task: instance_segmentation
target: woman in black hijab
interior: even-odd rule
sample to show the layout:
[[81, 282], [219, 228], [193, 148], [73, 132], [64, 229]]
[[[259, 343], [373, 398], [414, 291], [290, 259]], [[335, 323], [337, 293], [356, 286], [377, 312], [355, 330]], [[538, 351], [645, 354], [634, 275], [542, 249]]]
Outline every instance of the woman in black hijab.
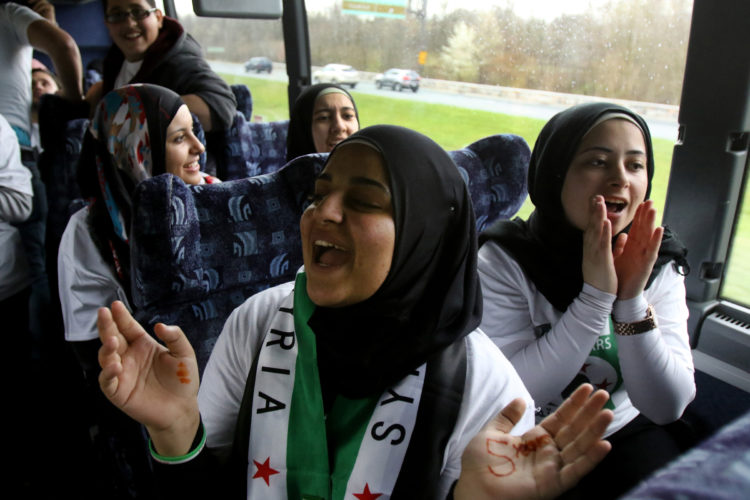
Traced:
[[324, 83], [313, 85], [304, 89], [297, 99], [290, 114], [287, 138], [287, 162], [297, 157], [312, 153], [330, 152], [336, 144], [355, 132], [359, 129], [359, 119], [356, 105], [352, 96], [343, 88], [337, 85]]
[[529, 194], [536, 208], [528, 220], [500, 221], [480, 236], [479, 269], [484, 297], [484, 315], [481, 326], [510, 359], [538, 405], [538, 419], [548, 415], [577, 386], [586, 381], [609, 391], [615, 418], [607, 432], [614, 449], [601, 466], [581, 483], [592, 483], [588, 494], [601, 498], [617, 497], [641, 478], [680, 452], [670, 434], [661, 426], [677, 420], [696, 393], [687, 326], [684, 278], [686, 249], [669, 230], [656, 226], [656, 212], [648, 198], [655, 166], [648, 127], [642, 118], [628, 109], [607, 102], [577, 105], [554, 116], [543, 128], [534, 147], [529, 168]]
[[[586, 401], [591, 388], [584, 389], [552, 419], [530, 431], [533, 405], [514, 371], [485, 335], [476, 329], [481, 317], [481, 296], [476, 270], [475, 221], [467, 188], [450, 157], [435, 142], [413, 131], [393, 126], [377, 126], [364, 129], [338, 145], [328, 158], [300, 224], [304, 266], [294, 281], [253, 296], [231, 314], [207, 364], [198, 396], [197, 368], [192, 350], [179, 328], [157, 325], [156, 332], [168, 347], [161, 347], [132, 321], [121, 303], [100, 311], [102, 390], [114, 403], [147, 427], [155, 445], [151, 455], [159, 462], [185, 464], [160, 468], [172, 492], [216, 492], [222, 485], [211, 472], [211, 453], [201, 451], [205, 445], [215, 450], [232, 448], [233, 465], [239, 468], [234, 480], [235, 494], [247, 498], [444, 498], [454, 490], [457, 498], [480, 498], [503, 491], [522, 495], [556, 494], [573, 483], [606, 453], [608, 445], [597, 440], [612, 414], [598, 411], [606, 395], [601, 391]], [[571, 439], [570, 432], [581, 433], [580, 441]]]

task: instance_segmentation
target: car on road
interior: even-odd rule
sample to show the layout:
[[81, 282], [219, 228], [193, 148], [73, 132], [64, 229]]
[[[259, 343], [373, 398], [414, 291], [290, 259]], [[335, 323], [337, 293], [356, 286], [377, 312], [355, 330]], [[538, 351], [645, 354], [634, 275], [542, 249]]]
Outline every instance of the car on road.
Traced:
[[412, 70], [394, 68], [390, 68], [385, 73], [376, 75], [375, 80], [375, 84], [378, 89], [385, 87], [389, 87], [396, 91], [400, 91], [405, 88], [411, 89], [415, 94], [418, 90], [420, 85], [421, 78], [418, 73]]
[[331, 83], [344, 85], [348, 85], [353, 89], [359, 81], [359, 72], [349, 65], [332, 63], [326, 65], [322, 68], [313, 72], [313, 83]]
[[245, 63], [245, 72], [255, 71], [256, 73], [267, 72], [270, 74], [272, 71], [272, 63], [270, 59], [266, 57], [253, 57]]

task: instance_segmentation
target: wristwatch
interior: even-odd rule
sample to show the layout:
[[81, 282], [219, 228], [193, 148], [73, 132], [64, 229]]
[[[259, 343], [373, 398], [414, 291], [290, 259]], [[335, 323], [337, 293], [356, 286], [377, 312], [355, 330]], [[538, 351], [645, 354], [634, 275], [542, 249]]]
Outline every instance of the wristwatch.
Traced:
[[649, 304], [646, 311], [646, 318], [632, 323], [623, 323], [613, 322], [614, 326], [614, 332], [618, 335], [628, 336], [635, 335], [650, 331], [657, 328], [657, 324], [653, 306]]

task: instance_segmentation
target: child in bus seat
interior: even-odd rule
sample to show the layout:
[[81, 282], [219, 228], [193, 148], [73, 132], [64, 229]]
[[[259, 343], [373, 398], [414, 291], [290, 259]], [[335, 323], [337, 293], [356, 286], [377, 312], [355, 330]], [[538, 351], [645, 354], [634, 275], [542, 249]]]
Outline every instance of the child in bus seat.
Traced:
[[687, 270], [686, 249], [669, 229], [657, 226], [654, 202], [648, 199], [655, 166], [648, 126], [638, 114], [615, 104], [594, 103], [575, 106], [554, 116], [541, 131], [530, 159], [528, 190], [535, 209], [528, 220], [499, 221], [481, 235], [478, 266], [484, 297], [484, 312], [481, 327], [512, 362], [536, 402], [538, 420], [553, 412], [567, 395], [584, 381], [609, 392], [615, 417], [606, 434], [614, 447], [606, 459], [577, 486], [582, 498], [614, 498], [681, 452], [682, 438], [671, 423], [678, 420], [695, 394], [694, 368], [689, 344], [684, 276]]
[[182, 96], [190, 111], [198, 117], [205, 131], [223, 131], [230, 127], [236, 111], [236, 100], [230, 88], [209, 66], [202, 54], [201, 46], [183, 28], [176, 20], [165, 16], [156, 6], [154, 0], [104, 0], [105, 22], [114, 43], [104, 59], [102, 82], [92, 85], [85, 98], [92, 106], [92, 112], [100, 97], [113, 89], [129, 83], [151, 83], [171, 89]]
[[192, 132], [192, 117], [181, 97], [168, 89], [154, 85], [140, 84], [119, 88], [107, 94], [100, 102], [95, 116], [85, 136], [78, 167], [78, 176], [83, 196], [91, 200], [91, 204], [72, 215], [61, 240], [58, 261], [59, 290], [63, 313], [66, 340], [79, 343], [93, 340], [97, 349], [96, 310], [102, 301], [119, 300], [129, 303], [130, 279], [128, 236], [131, 213], [131, 196], [138, 182], [154, 175], [169, 173], [176, 175], [188, 184], [213, 183], [219, 181], [199, 171], [199, 157], [205, 148]]
[[296, 100], [291, 113], [288, 127], [286, 160], [288, 162], [297, 157], [312, 153], [329, 153], [335, 145], [355, 132], [359, 129], [359, 119], [357, 109], [352, 96], [342, 87], [332, 84], [316, 84], [304, 89]]
[[[421, 134], [397, 126], [381, 125], [363, 129], [337, 145], [331, 153], [300, 222], [304, 265], [294, 281], [254, 294], [231, 314], [206, 366], [200, 389], [195, 353], [179, 327], [157, 324], [154, 331], [164, 344], [145, 333], [119, 301], [99, 310], [101, 389], [116, 406], [146, 426], [163, 491], [168, 498], [441, 498], [551, 498], [572, 485], [608, 451], [608, 443], [598, 440], [611, 418], [611, 411], [600, 411], [607, 393], [582, 387], [552, 418], [533, 428], [533, 402], [509, 363], [478, 327], [481, 316], [481, 295], [476, 268], [475, 220], [467, 187], [454, 163], [441, 147]], [[221, 465], [215, 453], [230, 455], [229, 463]]]

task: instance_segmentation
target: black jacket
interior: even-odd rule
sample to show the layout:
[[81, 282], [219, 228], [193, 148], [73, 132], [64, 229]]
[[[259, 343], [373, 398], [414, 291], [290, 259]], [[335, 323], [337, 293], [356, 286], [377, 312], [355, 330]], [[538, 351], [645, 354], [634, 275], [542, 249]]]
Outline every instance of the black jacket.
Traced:
[[[214, 130], [226, 130], [231, 126], [236, 110], [236, 100], [230, 88], [210, 67], [203, 57], [201, 47], [195, 39], [187, 33], [177, 21], [168, 17], [164, 17], [163, 26], [157, 38], [147, 51], [141, 67], [137, 74], [132, 78], [131, 83], [150, 83], [169, 88], [180, 95], [195, 94], [205, 101], [210, 110]], [[104, 61], [103, 90], [104, 95], [112, 89], [124, 61], [124, 55], [114, 43], [110, 48]]]

